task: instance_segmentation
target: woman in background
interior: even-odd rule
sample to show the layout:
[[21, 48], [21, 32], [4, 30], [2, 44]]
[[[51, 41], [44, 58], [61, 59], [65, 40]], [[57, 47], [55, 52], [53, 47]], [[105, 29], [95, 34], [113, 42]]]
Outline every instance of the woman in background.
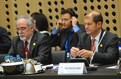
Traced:
[[48, 36], [50, 35], [48, 31], [48, 22], [46, 17], [43, 13], [35, 12], [31, 14], [32, 19], [33, 18], [36, 25], [36, 30], [38, 30], [38, 32], [44, 34]]

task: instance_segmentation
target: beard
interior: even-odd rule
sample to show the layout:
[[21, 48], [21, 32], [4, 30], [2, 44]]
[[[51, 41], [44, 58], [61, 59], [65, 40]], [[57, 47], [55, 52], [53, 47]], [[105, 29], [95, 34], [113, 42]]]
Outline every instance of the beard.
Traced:
[[25, 34], [19, 34], [20, 40], [25, 41], [26, 37]]

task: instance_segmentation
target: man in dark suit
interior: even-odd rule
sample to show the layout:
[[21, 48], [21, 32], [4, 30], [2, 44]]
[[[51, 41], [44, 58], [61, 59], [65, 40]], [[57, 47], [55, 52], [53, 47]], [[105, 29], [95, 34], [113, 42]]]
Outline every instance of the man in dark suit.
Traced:
[[[78, 37], [77, 32], [83, 33], [81, 32], [85, 31], [85, 29], [84, 25], [80, 24], [77, 23], [77, 20], [75, 16], [75, 13], [72, 8], [69, 8], [65, 10], [62, 10], [61, 15], [62, 20], [61, 18], [57, 23], [57, 27], [52, 30], [51, 35], [51, 39], [50, 37], [51, 41], [51, 45], [52, 47], [59, 46], [61, 50], [66, 50], [68, 53], [68, 58], [70, 54], [70, 48], [73, 46], [77, 46], [78, 41]], [[78, 31], [79, 30], [81, 31]]]
[[[34, 30], [35, 29], [34, 20], [28, 15], [21, 15], [21, 16], [17, 18], [17, 23], [16, 23], [19, 36], [14, 37], [13, 39], [11, 48], [8, 54], [13, 55], [13, 56], [20, 55], [20, 57], [25, 58], [27, 57], [28, 58], [36, 60], [39, 62], [41, 62], [43, 64], [47, 64], [51, 63], [52, 58], [51, 57], [51, 50], [50, 48], [48, 36], [47, 36], [43, 34], [41, 34]], [[25, 44], [25, 42], [28, 42], [27, 46]], [[24, 46], [26, 46], [27, 48], [26, 50]], [[24, 51], [28, 50], [28, 53]]]
[[1, 27], [0, 28], [0, 54], [7, 54], [11, 46], [11, 39], [9, 37], [7, 32], [5, 28]]
[[[117, 35], [113, 34], [108, 31], [105, 30], [101, 28], [102, 26], [103, 21], [103, 17], [102, 17], [101, 13], [94, 11], [91, 12], [85, 16], [84, 20], [85, 24], [85, 28], [86, 32], [81, 34], [80, 35], [79, 41], [77, 47], [76, 49], [76, 47], [72, 47], [71, 50], [71, 56], [72, 58], [76, 57], [89, 58], [92, 63], [101, 63], [105, 64], [114, 63], [115, 61], [118, 57], [118, 39]], [[95, 45], [91, 45], [91, 40], [94, 39], [95, 39], [94, 44]], [[93, 48], [94, 50], [91, 49]]]

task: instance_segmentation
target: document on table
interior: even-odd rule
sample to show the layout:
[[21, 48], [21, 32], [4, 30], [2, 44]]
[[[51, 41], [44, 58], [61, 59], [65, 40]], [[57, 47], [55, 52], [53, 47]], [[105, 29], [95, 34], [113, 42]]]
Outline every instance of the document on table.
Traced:
[[120, 68], [116, 65], [114, 66], [107, 67], [104, 69], [116, 69]]

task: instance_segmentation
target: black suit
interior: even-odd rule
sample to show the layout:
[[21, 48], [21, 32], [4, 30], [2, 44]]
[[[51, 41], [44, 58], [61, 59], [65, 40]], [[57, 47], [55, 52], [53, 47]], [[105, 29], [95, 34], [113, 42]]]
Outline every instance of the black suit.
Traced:
[[9, 37], [7, 32], [5, 28], [1, 27], [0, 28], [0, 54], [7, 54], [11, 46], [11, 39]]
[[[29, 58], [33, 58], [33, 59], [38, 61], [39, 62], [43, 63], [44, 64], [48, 64], [52, 62], [51, 53], [51, 49], [50, 48], [48, 36], [47, 36], [43, 34], [41, 34], [35, 31], [33, 34], [33, 36], [30, 43], [29, 52]], [[19, 36], [17, 36], [13, 38], [13, 40], [11, 48], [8, 54], [15, 56], [18, 54], [19, 56], [20, 54], [20, 57], [24, 58], [25, 57], [24, 54], [24, 46], [23, 41], [20, 40]]]
[[[96, 63], [106, 63], [104, 64], [113, 63], [117, 58], [118, 60], [118, 38], [115, 34], [109, 33], [111, 32], [106, 31], [106, 33], [103, 38], [101, 42], [98, 47], [98, 52], [95, 52], [93, 59], [93, 61], [91, 62]], [[85, 33], [87, 32], [81, 34], [79, 39], [78, 46], [76, 46], [80, 49], [84, 49], [89, 50], [91, 49], [91, 36], [87, 34]], [[103, 32], [106, 30], [102, 29], [100, 40], [103, 35]]]
[[[68, 31], [68, 29], [64, 29], [64, 28], [60, 30], [58, 34], [54, 35], [51, 35], [50, 40], [51, 38], [51, 46], [53, 47], [58, 46], [62, 49], [60, 50], [65, 50], [65, 45], [68, 34], [69, 29]], [[85, 26], [80, 24], [78, 24], [78, 26], [80, 29], [81, 30], [76, 33], [72, 32], [72, 34], [70, 40], [69, 48], [70, 50], [73, 46], [77, 46], [79, 35], [78, 37], [77, 33], [81, 33], [80, 34], [85, 31]]]

